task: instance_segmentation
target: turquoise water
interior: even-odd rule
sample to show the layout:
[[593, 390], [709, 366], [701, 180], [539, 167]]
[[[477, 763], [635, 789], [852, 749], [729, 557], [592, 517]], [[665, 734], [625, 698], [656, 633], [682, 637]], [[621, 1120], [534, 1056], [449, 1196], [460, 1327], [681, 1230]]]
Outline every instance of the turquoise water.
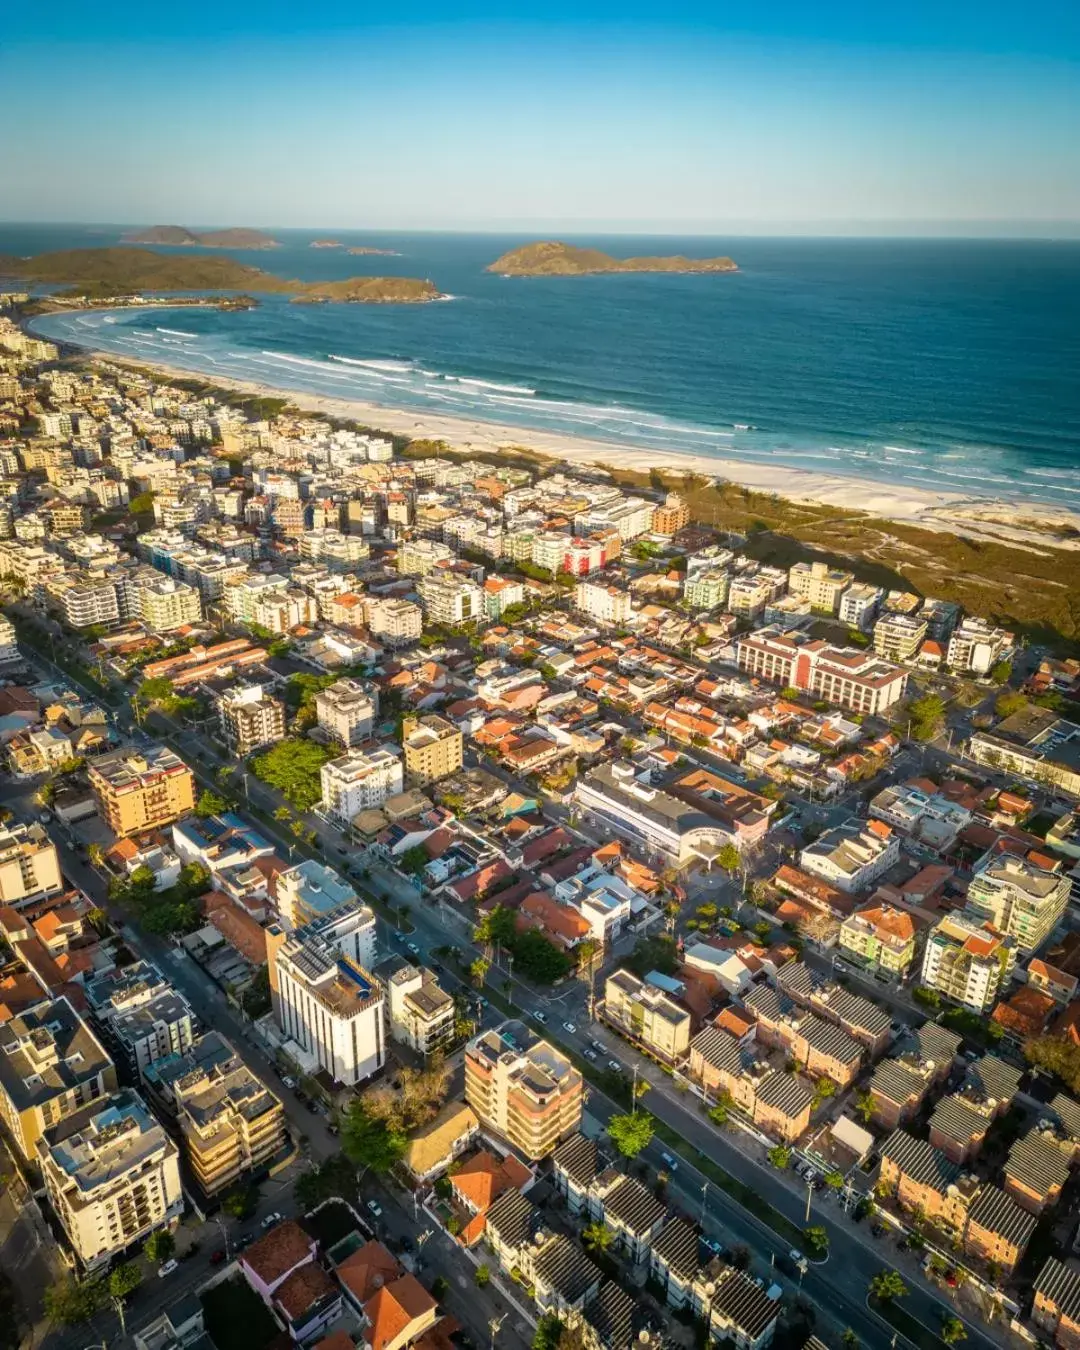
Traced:
[[[341, 241], [399, 249], [400, 258], [357, 257], [307, 247], [320, 232], [283, 231], [279, 250], [233, 255], [284, 276], [311, 279], [385, 273], [429, 277], [452, 299], [424, 306], [294, 306], [270, 296], [254, 311], [98, 312], [38, 319], [38, 332], [87, 347], [307, 391], [622, 442], [645, 448], [690, 451], [930, 488], [1080, 506], [1080, 242], [997, 241], [589, 238], [583, 241], [617, 253], [731, 254], [740, 266], [738, 274], [505, 279], [484, 272], [485, 265], [522, 237], [335, 233]], [[121, 228], [0, 226], [0, 253], [117, 243]]]

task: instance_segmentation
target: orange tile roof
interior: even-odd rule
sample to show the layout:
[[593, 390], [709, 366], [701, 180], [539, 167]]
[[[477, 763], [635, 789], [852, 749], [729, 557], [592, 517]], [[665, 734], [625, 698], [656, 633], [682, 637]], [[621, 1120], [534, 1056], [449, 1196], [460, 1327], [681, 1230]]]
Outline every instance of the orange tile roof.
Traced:
[[724, 1008], [714, 1020], [714, 1025], [718, 1028], [727, 1032], [737, 1039], [741, 1039], [745, 1035], [752, 1030], [755, 1025], [753, 1021], [744, 1017], [731, 1008]]
[[369, 1241], [339, 1264], [336, 1269], [337, 1277], [346, 1288], [360, 1303], [364, 1303], [378, 1289], [387, 1283], [395, 1280], [404, 1272], [397, 1260], [384, 1245], [377, 1241]]
[[312, 1256], [313, 1240], [295, 1221], [287, 1220], [279, 1224], [258, 1240], [242, 1254], [241, 1260], [266, 1286], [272, 1286], [296, 1266]]
[[366, 1302], [364, 1310], [370, 1324], [365, 1336], [373, 1350], [380, 1350], [399, 1339], [409, 1326], [433, 1313], [437, 1306], [436, 1301], [412, 1274], [406, 1274], [393, 1283], [380, 1289]]
[[274, 1296], [291, 1321], [299, 1322], [306, 1312], [329, 1293], [333, 1293], [337, 1288], [321, 1265], [312, 1261], [292, 1273], [277, 1289]]
[[1021, 988], [1006, 1001], [999, 1002], [992, 1014], [993, 1021], [1007, 1031], [1025, 1038], [1039, 1034], [1056, 1005], [1052, 997], [1030, 988]]
[[481, 1150], [467, 1161], [451, 1179], [453, 1187], [480, 1212], [485, 1212], [502, 1193], [511, 1188], [519, 1189], [529, 1181], [532, 1173], [511, 1154], [500, 1160], [488, 1150]]

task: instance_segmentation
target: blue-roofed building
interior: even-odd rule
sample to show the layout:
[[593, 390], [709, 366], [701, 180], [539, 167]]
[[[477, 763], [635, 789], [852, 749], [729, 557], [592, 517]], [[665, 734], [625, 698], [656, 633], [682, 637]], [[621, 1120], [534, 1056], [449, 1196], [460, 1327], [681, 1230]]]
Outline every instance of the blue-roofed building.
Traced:
[[331, 915], [336, 911], [357, 901], [359, 897], [353, 887], [332, 868], [313, 859], [307, 859], [281, 873], [276, 878], [276, 901], [281, 923], [287, 930], [291, 931]]
[[172, 836], [175, 849], [185, 863], [197, 862], [213, 873], [226, 868], [249, 865], [257, 858], [271, 855], [274, 851], [273, 845], [233, 811], [216, 816], [206, 817], [190, 816], [172, 825]]

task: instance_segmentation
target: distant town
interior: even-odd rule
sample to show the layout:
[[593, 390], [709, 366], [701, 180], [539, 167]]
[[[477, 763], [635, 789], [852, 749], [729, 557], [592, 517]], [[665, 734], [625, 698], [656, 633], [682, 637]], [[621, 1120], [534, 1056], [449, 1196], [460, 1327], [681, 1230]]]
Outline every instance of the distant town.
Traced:
[[691, 1350], [716, 1344], [751, 1350], [1080, 1346], [1080, 662], [942, 598], [879, 588], [860, 558], [761, 563], [749, 539], [696, 520], [686, 493], [616, 484], [611, 473], [407, 442], [227, 390], [200, 393], [109, 359], [73, 359], [20, 326], [22, 294], [0, 299], [0, 552], [0, 1210], [7, 1345], [212, 1350]]

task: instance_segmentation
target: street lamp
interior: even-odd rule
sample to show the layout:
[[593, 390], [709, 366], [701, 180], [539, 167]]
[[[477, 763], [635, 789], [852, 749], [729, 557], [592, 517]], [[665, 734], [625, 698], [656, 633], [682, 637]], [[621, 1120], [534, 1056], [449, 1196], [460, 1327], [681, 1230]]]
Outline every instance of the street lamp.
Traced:
[[494, 1317], [490, 1319], [488, 1324], [491, 1335], [490, 1350], [495, 1350], [495, 1338], [503, 1323], [506, 1319], [507, 1314], [503, 1314], [503, 1316], [498, 1318]]

